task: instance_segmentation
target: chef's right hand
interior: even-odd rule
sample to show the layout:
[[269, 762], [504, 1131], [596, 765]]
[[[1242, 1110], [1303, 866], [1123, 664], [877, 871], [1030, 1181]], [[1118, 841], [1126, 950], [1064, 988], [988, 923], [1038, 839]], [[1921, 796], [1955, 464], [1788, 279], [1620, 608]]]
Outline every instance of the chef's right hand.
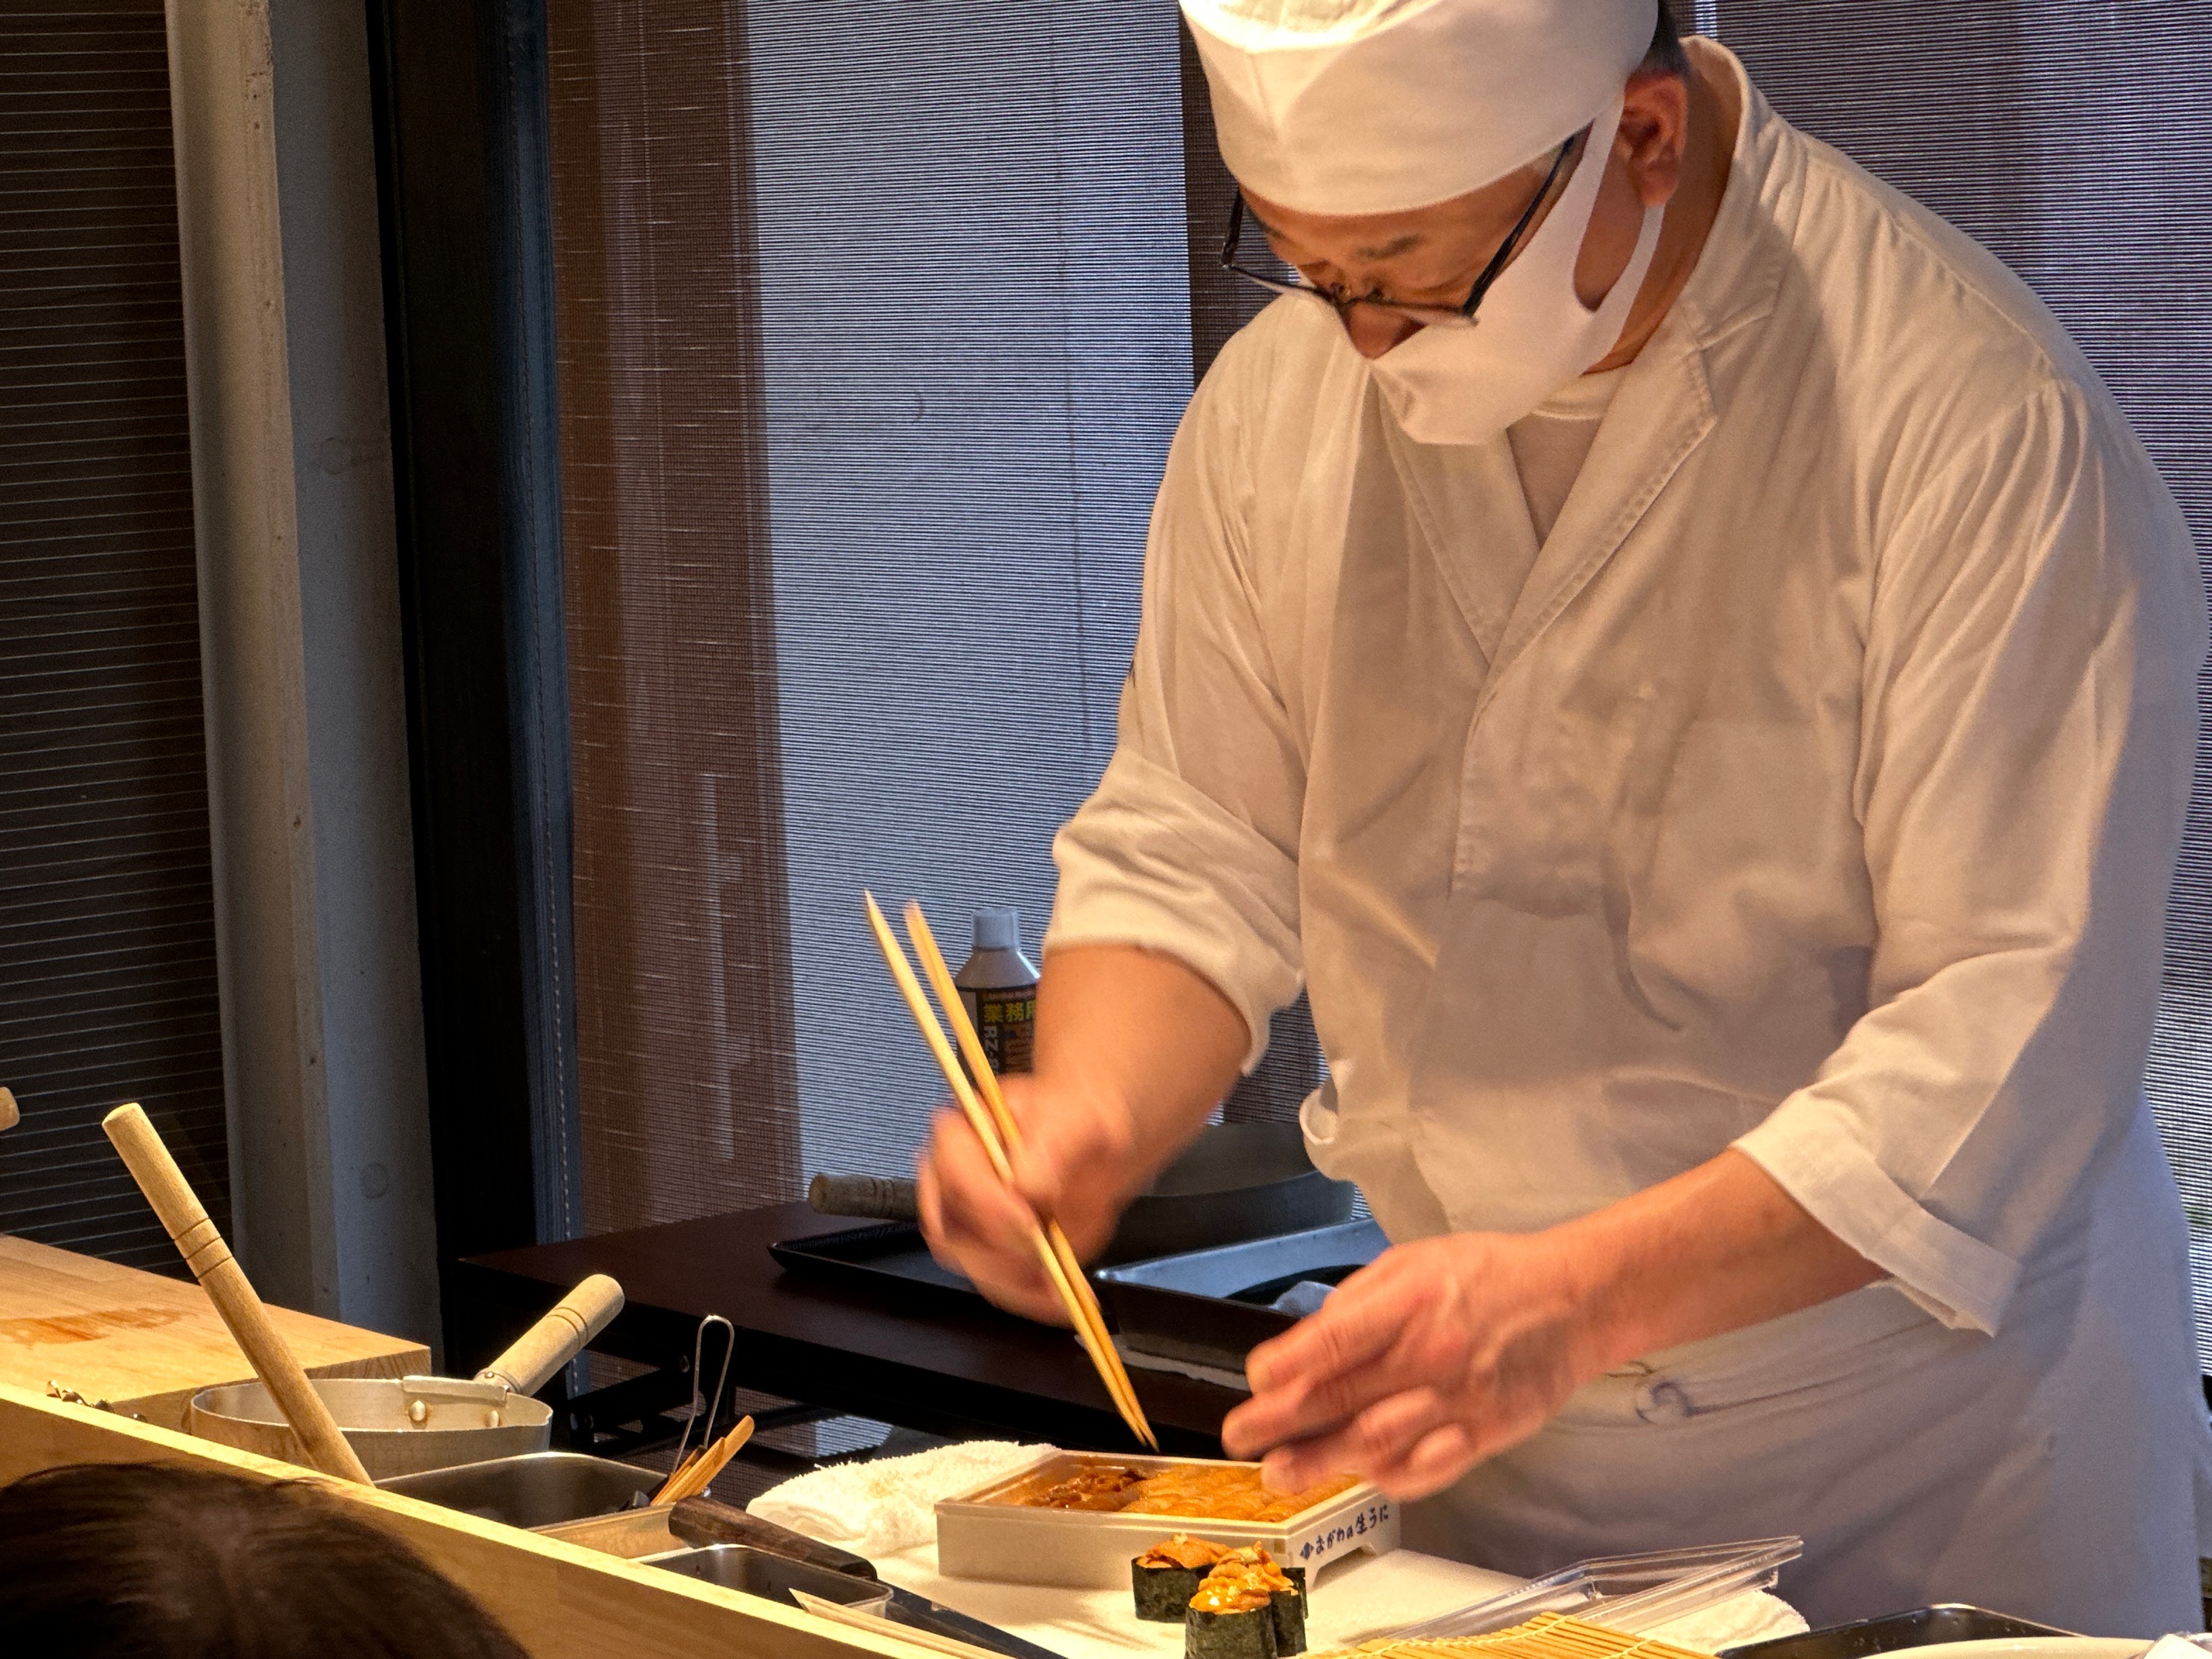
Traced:
[[1143, 1184], [1139, 1151], [1130, 1113], [1110, 1097], [1016, 1075], [1000, 1080], [1009, 1109], [1022, 1132], [1019, 1147], [1012, 1152], [1013, 1188], [1002, 1182], [973, 1131], [957, 1110], [939, 1110], [930, 1145], [919, 1161], [917, 1200], [924, 1235], [936, 1260], [966, 1276], [995, 1304], [1038, 1321], [1065, 1325], [1068, 1317], [1037, 1255], [1034, 1232], [1040, 1217], [1057, 1218], [1079, 1259], [1087, 1260], [1104, 1248], [1127, 1202]]

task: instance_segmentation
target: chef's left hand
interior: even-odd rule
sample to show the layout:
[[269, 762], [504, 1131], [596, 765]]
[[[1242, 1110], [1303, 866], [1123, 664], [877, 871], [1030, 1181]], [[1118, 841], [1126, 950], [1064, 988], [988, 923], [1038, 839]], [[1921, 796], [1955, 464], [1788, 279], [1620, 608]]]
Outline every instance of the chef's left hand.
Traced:
[[1634, 1356], [1754, 1324], [1855, 1291], [1879, 1279], [1883, 1270], [1831, 1233], [1744, 1152], [1733, 1147], [1692, 1170], [1577, 1219], [1530, 1234], [1458, 1233], [1397, 1246], [1342, 1284], [1312, 1316], [1250, 1353], [1247, 1369], [1255, 1395], [1224, 1420], [1222, 1441], [1233, 1457], [1266, 1453], [1264, 1479], [1275, 1490], [1297, 1490], [1341, 1472], [1368, 1477], [1401, 1502], [1437, 1492], [1479, 1462], [1533, 1436], [1579, 1386]]
[[1254, 1396], [1227, 1416], [1221, 1437], [1232, 1457], [1266, 1453], [1264, 1480], [1275, 1490], [1297, 1490], [1345, 1471], [1372, 1480], [1401, 1502], [1441, 1491], [1480, 1461], [1534, 1434], [1581, 1383], [1602, 1371], [1574, 1292], [1572, 1274], [1557, 1236], [1460, 1233], [1395, 1247], [1339, 1287], [1316, 1313], [1250, 1353], [1247, 1370]]

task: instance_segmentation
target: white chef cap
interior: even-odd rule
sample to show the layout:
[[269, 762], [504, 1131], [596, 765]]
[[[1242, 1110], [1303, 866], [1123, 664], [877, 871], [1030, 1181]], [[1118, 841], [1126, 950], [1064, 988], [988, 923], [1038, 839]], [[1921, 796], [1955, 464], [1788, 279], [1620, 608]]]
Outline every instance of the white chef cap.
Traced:
[[1648, 50], [1656, 24], [1656, 0], [1180, 0], [1207, 76], [1221, 153], [1242, 185], [1267, 201], [1318, 214], [1366, 214], [1425, 205], [1470, 191], [1540, 157], [1606, 110]]

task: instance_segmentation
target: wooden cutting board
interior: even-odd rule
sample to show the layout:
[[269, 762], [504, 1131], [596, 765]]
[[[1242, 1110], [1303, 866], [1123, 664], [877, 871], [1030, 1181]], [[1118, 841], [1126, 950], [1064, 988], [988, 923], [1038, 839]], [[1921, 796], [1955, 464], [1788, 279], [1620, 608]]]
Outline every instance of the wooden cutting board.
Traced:
[[[252, 1369], [198, 1285], [0, 1234], [0, 1382], [40, 1395], [50, 1382], [163, 1427], [181, 1430], [189, 1401], [202, 1388], [252, 1380]], [[429, 1371], [431, 1357], [425, 1346], [271, 1306], [270, 1316], [308, 1373], [317, 1376], [394, 1376]]]

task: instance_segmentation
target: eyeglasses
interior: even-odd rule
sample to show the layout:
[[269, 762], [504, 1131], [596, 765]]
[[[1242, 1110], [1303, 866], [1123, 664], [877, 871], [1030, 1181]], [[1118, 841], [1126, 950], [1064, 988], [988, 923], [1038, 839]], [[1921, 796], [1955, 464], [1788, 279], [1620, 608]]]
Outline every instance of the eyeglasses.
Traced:
[[1220, 258], [1221, 267], [1271, 292], [1307, 296], [1327, 305], [1340, 314], [1355, 306], [1365, 306], [1429, 326], [1473, 326], [1479, 305], [1506, 266], [1558, 179], [1574, 146], [1588, 128], [1563, 142], [1540, 188], [1474, 283], [1467, 300], [1457, 308], [1420, 307], [1346, 295], [1340, 289], [1323, 289], [1298, 277], [1279, 279], [1236, 263], [1247, 209], [1240, 189], [1234, 192], [1229, 224]]

